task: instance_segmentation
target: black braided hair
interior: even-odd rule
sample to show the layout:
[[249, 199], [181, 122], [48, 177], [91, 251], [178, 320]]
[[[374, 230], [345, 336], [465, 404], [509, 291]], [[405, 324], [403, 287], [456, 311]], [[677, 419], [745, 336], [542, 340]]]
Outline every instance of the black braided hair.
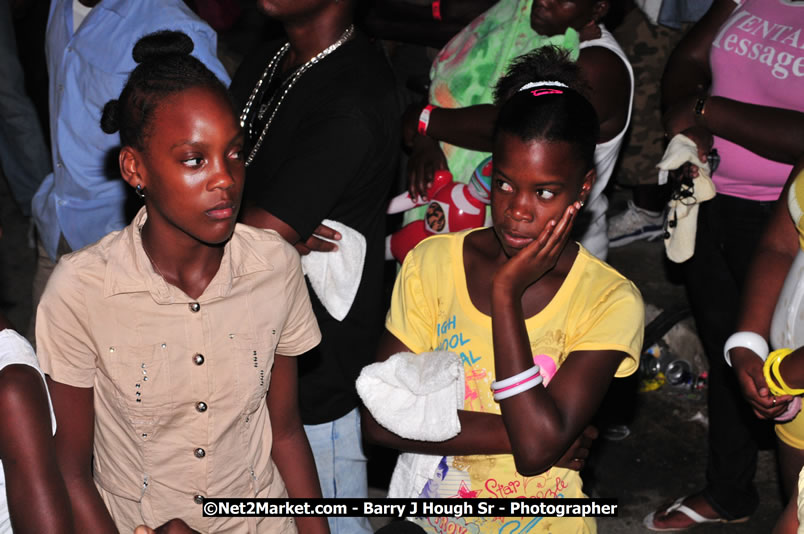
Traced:
[[194, 47], [191, 38], [182, 32], [172, 31], [160, 31], [143, 36], [135, 45], [131, 55], [138, 64], [131, 73], [118, 99], [107, 102], [104, 107], [100, 123], [102, 130], [110, 134], [119, 131], [122, 145], [144, 150], [154, 112], [164, 97], [194, 87], [202, 87], [221, 92], [231, 104], [226, 86], [198, 59], [190, 55]]
[[[516, 58], [495, 87], [495, 103], [501, 107], [495, 127], [495, 138], [501, 132], [512, 133], [524, 141], [541, 140], [552, 142], [566, 142], [572, 145], [588, 170], [594, 168], [594, 153], [599, 133], [599, 122], [594, 108], [584, 95], [587, 90], [580, 68], [570, 60], [568, 54], [560, 49], [550, 46], [546, 46]], [[568, 87], [546, 86], [537, 89], [556, 89], [558, 92], [520, 89], [527, 84], [541, 81], [553, 81], [562, 83]]]

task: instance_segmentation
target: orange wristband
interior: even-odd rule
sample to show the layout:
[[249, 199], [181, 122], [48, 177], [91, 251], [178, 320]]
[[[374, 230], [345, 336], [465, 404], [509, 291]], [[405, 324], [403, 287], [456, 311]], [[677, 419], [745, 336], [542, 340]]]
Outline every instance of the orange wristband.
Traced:
[[417, 130], [419, 134], [423, 135], [427, 135], [427, 131], [432, 110], [437, 107], [428, 103], [422, 110], [419, 117]]

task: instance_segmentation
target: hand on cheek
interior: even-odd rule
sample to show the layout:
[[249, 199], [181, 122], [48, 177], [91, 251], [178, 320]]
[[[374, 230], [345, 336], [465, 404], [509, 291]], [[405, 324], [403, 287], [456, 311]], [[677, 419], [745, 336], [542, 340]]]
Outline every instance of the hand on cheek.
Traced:
[[580, 208], [580, 202], [574, 202], [566, 208], [559, 221], [554, 219], [550, 220], [542, 231], [539, 237], [500, 267], [494, 277], [494, 285], [504, 290], [511, 290], [517, 295], [521, 295], [525, 289], [554, 268], [568, 240], [573, 222]]

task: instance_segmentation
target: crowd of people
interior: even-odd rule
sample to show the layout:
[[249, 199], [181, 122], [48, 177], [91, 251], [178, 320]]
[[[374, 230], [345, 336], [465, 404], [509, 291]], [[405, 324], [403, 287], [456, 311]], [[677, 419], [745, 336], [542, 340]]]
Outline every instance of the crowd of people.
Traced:
[[[691, 11], [673, 0], [623, 4], [614, 0], [256, 0], [258, 11], [279, 25], [279, 34], [234, 62], [222, 56], [215, 27], [229, 27], [241, 4], [220, 0], [50, 0], [46, 32], [49, 144], [24, 87], [10, 14], [27, 2], [0, 1], [0, 162], [20, 211], [33, 221], [38, 258], [32, 291], [35, 313], [24, 337], [0, 314], [0, 533], [257, 533], [370, 533], [366, 517], [204, 517], [205, 498], [367, 498], [366, 441], [401, 453], [388, 495], [415, 498], [584, 498], [581, 474], [597, 431], [591, 425], [613, 380], [638, 370], [646, 316], [639, 288], [605, 262], [609, 247], [662, 236], [690, 252], [681, 269], [709, 367], [706, 487], [644, 517], [644, 527], [654, 531], [686, 530], [702, 523], [745, 521], [756, 509], [757, 440], [774, 420], [786, 507], [773, 532], [794, 533], [804, 521], [804, 429], [800, 395], [804, 394], [804, 276], [804, 115], [803, 2], [799, 0], [714, 0]], [[384, 526], [381, 532], [597, 532], [593, 517], [413, 517]], [[424, 219], [424, 231], [389, 278], [388, 200], [397, 192], [407, 199], [405, 222]], [[421, 87], [403, 82], [394, 54], [409, 45], [433, 60]], [[605, 188], [621, 175], [637, 187], [629, 209], [608, 224]], [[668, 144], [687, 143], [689, 155], [663, 186], [654, 167]], [[486, 223], [451, 233], [450, 218], [468, 211]], [[430, 193], [447, 170], [456, 184], [447, 196]], [[678, 211], [664, 209], [667, 204], [696, 207], [679, 230]], [[706, 200], [700, 191], [710, 176], [716, 195]]]

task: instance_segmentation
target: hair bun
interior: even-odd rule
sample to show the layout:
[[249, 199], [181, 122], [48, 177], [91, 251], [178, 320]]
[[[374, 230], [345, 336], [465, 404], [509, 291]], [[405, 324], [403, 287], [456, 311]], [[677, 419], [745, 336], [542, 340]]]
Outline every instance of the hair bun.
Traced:
[[107, 102], [104, 106], [100, 122], [101, 129], [108, 134], [113, 134], [119, 130], [119, 101], [115, 99]]
[[184, 55], [188, 55], [194, 50], [194, 44], [191, 38], [182, 32], [167, 30], [163, 30], [143, 36], [135, 45], [132, 54], [134, 60], [138, 63], [142, 63], [150, 59], [173, 54]]

